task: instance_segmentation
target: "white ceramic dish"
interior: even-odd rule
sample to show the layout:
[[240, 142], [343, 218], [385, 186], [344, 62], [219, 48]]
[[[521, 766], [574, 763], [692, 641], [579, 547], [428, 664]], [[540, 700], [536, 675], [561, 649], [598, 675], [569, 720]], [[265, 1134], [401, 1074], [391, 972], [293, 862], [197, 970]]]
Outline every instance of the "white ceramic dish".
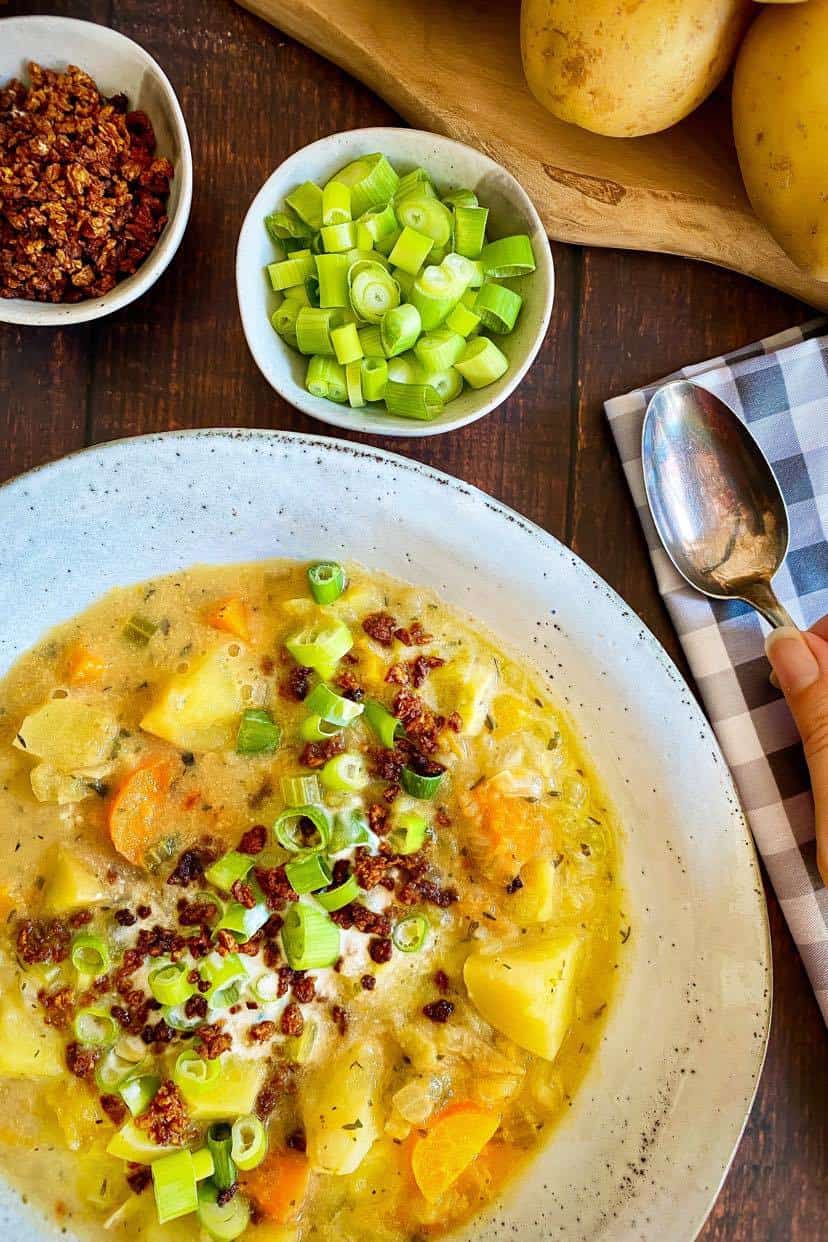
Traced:
[[175, 170], [168, 202], [168, 222], [155, 248], [137, 271], [116, 285], [107, 295], [72, 304], [55, 304], [16, 299], [0, 299], [0, 321], [35, 326], [63, 326], [100, 318], [131, 303], [155, 283], [171, 261], [182, 239], [189, 216], [192, 194], [192, 163], [189, 139], [181, 108], [171, 84], [155, 60], [136, 43], [108, 27], [75, 19], [46, 16], [11, 17], [0, 20], [0, 85], [15, 77], [26, 80], [26, 66], [31, 60], [60, 71], [74, 63], [91, 75], [105, 96], [125, 92], [131, 108], [145, 111], [154, 125], [158, 154], [169, 158]]
[[[544, 1154], [495, 1212], [477, 1221], [468, 1236], [476, 1242], [565, 1238], [567, 1242], [690, 1242], [715, 1197], [745, 1123], [763, 1061], [770, 1013], [770, 959], [766, 913], [753, 848], [723, 759], [693, 696], [658, 643], [616, 595], [566, 548], [523, 518], [478, 491], [420, 464], [336, 440], [266, 432], [182, 432], [112, 443], [61, 460], [0, 488], [0, 596], [4, 601], [0, 646], [0, 674], [50, 626], [82, 609], [108, 588], [201, 562], [216, 563], [270, 557], [346, 557], [435, 588], [451, 603], [467, 610], [548, 675], [556, 699], [569, 707], [626, 829], [624, 872], [629, 895], [628, 965], [595, 1063]], [[32, 1242], [61, 1235], [0, 1186], [0, 1237]]]
[[[537, 212], [520, 184], [502, 166], [465, 144], [425, 131], [380, 127], [347, 131], [324, 138], [296, 152], [275, 170], [254, 198], [243, 223], [238, 242], [236, 268], [237, 291], [244, 332], [255, 361], [270, 385], [295, 407], [327, 424], [376, 435], [418, 437], [435, 435], [467, 425], [494, 410], [516, 388], [536, 356], [546, 334], [554, 298], [554, 267], [549, 243]], [[511, 365], [500, 381], [478, 391], [467, 389], [433, 421], [428, 423], [387, 415], [382, 407], [349, 408], [310, 395], [305, 388], [306, 359], [282, 343], [268, 321], [279, 300], [272, 292], [264, 269], [277, 253], [264, 228], [264, 216], [281, 205], [287, 193], [307, 179], [323, 185], [338, 169], [359, 156], [373, 152], [384, 152], [400, 172], [422, 165], [431, 174], [439, 190], [463, 186], [476, 191], [482, 203], [490, 208], [490, 236], [499, 237], [517, 233], [530, 234], [538, 267], [534, 274], [515, 283], [525, 300], [514, 332], [497, 340]]]

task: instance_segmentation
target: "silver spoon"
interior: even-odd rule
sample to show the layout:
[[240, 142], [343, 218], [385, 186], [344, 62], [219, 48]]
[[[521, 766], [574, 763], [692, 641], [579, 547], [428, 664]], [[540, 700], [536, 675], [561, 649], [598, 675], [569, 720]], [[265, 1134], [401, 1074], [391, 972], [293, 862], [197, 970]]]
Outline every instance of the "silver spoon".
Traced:
[[659, 537], [678, 572], [699, 592], [717, 599], [741, 599], [750, 604], [774, 627], [796, 626], [772, 588], [772, 578], [783, 563], [789, 545], [789, 523], [784, 499], [769, 464], [745, 425], [723, 401], [700, 386], [681, 380], [666, 384], [655, 393], [647, 408], [642, 431], [642, 460], [646, 494]]

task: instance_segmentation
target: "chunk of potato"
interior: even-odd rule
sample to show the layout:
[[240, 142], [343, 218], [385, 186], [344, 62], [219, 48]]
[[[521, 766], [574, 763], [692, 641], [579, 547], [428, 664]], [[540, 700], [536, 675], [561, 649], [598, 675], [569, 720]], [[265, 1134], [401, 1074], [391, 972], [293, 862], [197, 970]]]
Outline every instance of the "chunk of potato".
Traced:
[[242, 696], [242, 682], [235, 661], [226, 647], [218, 647], [195, 661], [186, 672], [173, 675], [141, 722], [142, 728], [184, 750], [195, 751], [209, 751], [227, 747], [234, 741], [240, 716], [246, 705]]
[[67, 850], [58, 849], [44, 865], [46, 880], [43, 890], [43, 913], [50, 916], [60, 915], [104, 901], [107, 896], [99, 879], [88, 865]]
[[91, 795], [92, 789], [87, 783], [78, 777], [58, 770], [50, 764], [45, 762], [37, 764], [31, 771], [30, 776], [32, 791], [37, 801], [44, 803], [54, 803], [58, 805], [65, 805], [79, 802]]
[[97, 767], [110, 758], [118, 729], [117, 721], [111, 714], [78, 700], [69, 697], [50, 700], [25, 718], [20, 727], [14, 744], [31, 756], [42, 759], [61, 772], [72, 773]]
[[0, 1076], [44, 1079], [58, 1076], [64, 1073], [63, 1043], [55, 1030], [45, 1026], [34, 1011], [27, 1008], [16, 991], [8, 989], [0, 1000]]
[[112, 1137], [106, 1148], [107, 1154], [122, 1160], [144, 1164], [152, 1164], [155, 1160], [179, 1150], [175, 1145], [157, 1145], [149, 1137], [146, 1131], [138, 1128], [134, 1121], [129, 1121]]
[[562, 932], [553, 937], [492, 950], [486, 949], [471, 954], [464, 965], [464, 978], [470, 999], [482, 1017], [521, 1047], [552, 1062], [556, 1057], [572, 1020], [576, 981], [581, 953], [581, 941], [575, 932]]
[[323, 1172], [341, 1175], [349, 1174], [356, 1170], [379, 1135], [382, 1124], [380, 1109], [381, 1083], [384, 1070], [384, 1060], [379, 1045], [372, 1041], [361, 1041], [351, 1045], [331, 1063], [326, 1074], [313, 1076], [303, 1096], [302, 1106], [307, 1142], [307, 1154], [312, 1166]]
[[255, 1061], [236, 1060], [227, 1060], [219, 1079], [197, 1093], [187, 1094], [186, 1083], [182, 1088], [188, 1103], [188, 1109], [194, 1120], [208, 1122], [253, 1112], [257, 1095], [262, 1087], [264, 1071], [262, 1065]]
[[67, 1091], [63, 1082], [57, 1082], [48, 1089], [47, 1099], [54, 1112], [67, 1146], [71, 1151], [90, 1151], [96, 1144], [101, 1145], [101, 1137], [105, 1118], [99, 1106], [97, 1097], [83, 1090], [77, 1091]]
[[558, 872], [551, 860], [544, 856], [536, 856], [524, 864], [519, 873], [522, 887], [511, 896], [508, 905], [508, 911], [514, 921], [520, 924], [529, 924], [547, 922], [555, 915], [559, 903]]
[[462, 732], [471, 736], [479, 735], [483, 729], [497, 688], [497, 674], [494, 662], [490, 659], [465, 658], [457, 660], [449, 659], [444, 667], [433, 672], [430, 679], [430, 689], [436, 698], [436, 705], [447, 714], [457, 710], [462, 722]]

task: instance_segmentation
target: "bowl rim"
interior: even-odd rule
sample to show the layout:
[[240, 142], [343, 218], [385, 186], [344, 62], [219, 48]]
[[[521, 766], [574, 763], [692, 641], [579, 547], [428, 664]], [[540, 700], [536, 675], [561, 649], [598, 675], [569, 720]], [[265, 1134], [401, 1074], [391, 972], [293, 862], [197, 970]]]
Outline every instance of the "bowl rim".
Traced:
[[[548, 332], [556, 290], [555, 265], [547, 233], [533, 202], [521, 183], [508, 169], [477, 148], [439, 133], [405, 126], [369, 126], [335, 132], [295, 150], [273, 170], [255, 194], [241, 224], [236, 247], [236, 290], [243, 331], [250, 353], [266, 381], [281, 397], [303, 413], [329, 425], [378, 437], [424, 438], [448, 433], [477, 421], [493, 411], [512, 395], [535, 360]], [[288, 391], [277, 374], [268, 354], [256, 347], [255, 325], [258, 321], [258, 312], [254, 313], [246, 287], [248, 268], [244, 250], [254, 228], [258, 230], [264, 215], [263, 204], [272, 197], [272, 185], [294, 161], [299, 164], [302, 158], [330, 147], [334, 141], [347, 135], [351, 140], [374, 139], [387, 143], [397, 133], [440, 144], [443, 150], [470, 153], [486, 171], [496, 171], [507, 179], [510, 190], [531, 222], [536, 235], [543, 238], [542, 258], [536, 268], [544, 276], [543, 305], [540, 325], [522, 360], [509, 372], [507, 384], [500, 393], [482, 401], [480, 408], [449, 423], [428, 423], [389, 417], [387, 428], [365, 427], [362, 423], [362, 411], [313, 397], [295, 384]]]
[[133, 39], [108, 26], [78, 18], [40, 14], [0, 17], [0, 33], [11, 24], [22, 27], [31, 26], [57, 27], [65, 36], [66, 60], [71, 63], [72, 32], [94, 29], [100, 41], [128, 46], [131, 55], [153, 73], [159, 84], [171, 125], [178, 138], [179, 154], [175, 174], [180, 190], [177, 204], [159, 240], [148, 257], [133, 275], [120, 282], [106, 294], [78, 303], [47, 303], [17, 298], [0, 300], [0, 322], [36, 327], [52, 327], [81, 323], [101, 318], [130, 304], [142, 295], [165, 271], [178, 249], [188, 223], [191, 208], [193, 187], [193, 161], [188, 129], [177, 94], [162, 67], [148, 51]]

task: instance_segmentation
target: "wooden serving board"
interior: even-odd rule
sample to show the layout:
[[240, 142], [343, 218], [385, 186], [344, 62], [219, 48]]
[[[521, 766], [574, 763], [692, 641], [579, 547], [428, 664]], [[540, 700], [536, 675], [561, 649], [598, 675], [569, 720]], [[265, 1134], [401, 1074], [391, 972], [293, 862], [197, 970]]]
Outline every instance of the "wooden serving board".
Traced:
[[414, 126], [439, 132], [474, 145], [505, 165], [526, 186], [552, 238], [568, 242], [673, 253], [704, 260], [748, 274], [828, 311], [828, 283], [815, 281], [792, 264], [753, 214], [741, 181], [729, 124], [729, 102], [725, 88], [682, 124], [661, 134], [635, 139], [604, 138], [558, 121], [536, 102], [525, 85], [520, 56], [518, 0], [239, 0], [246, 7], [330, 59], [372, 88]]

